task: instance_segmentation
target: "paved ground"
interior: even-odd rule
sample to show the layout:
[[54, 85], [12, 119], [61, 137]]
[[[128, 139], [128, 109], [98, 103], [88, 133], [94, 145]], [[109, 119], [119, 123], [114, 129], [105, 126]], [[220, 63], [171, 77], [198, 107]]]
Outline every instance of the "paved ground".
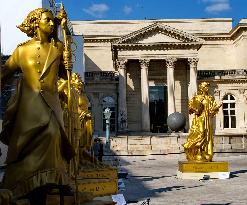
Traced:
[[214, 160], [216, 161], [220, 160], [229, 161], [230, 164], [231, 178], [226, 180], [207, 180], [203, 181], [195, 180], [182, 180], [176, 178], [177, 164], [178, 160], [182, 160], [183, 156], [175, 157], [156, 156], [153, 155], [149, 156], [137, 156], [121, 157], [120, 160], [121, 168], [125, 170], [129, 173], [128, 178], [124, 180], [126, 190], [122, 191], [128, 204], [141, 204], [145, 199], [150, 198], [150, 205], [167, 205], [165, 204], [174, 205], [178, 204], [199, 205], [234, 205], [243, 204], [247, 205], [247, 156], [215, 157]]

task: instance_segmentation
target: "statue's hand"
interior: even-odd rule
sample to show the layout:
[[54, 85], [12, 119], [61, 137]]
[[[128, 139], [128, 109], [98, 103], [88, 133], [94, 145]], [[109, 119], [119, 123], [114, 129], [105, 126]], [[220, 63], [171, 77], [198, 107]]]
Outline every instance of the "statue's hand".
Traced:
[[88, 119], [92, 118], [91, 114], [89, 112], [87, 115], [87, 118], [90, 118]]
[[86, 113], [83, 111], [81, 112], [79, 117], [81, 121], [84, 120]]
[[62, 18], [61, 23], [62, 28], [65, 29], [67, 24], [67, 18]]

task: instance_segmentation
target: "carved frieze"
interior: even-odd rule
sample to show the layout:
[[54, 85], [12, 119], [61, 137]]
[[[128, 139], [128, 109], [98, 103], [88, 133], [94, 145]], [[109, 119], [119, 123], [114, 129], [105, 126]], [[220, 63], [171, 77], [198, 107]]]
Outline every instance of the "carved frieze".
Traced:
[[243, 94], [242, 95], [244, 94], [246, 89], [242, 88], [239, 89], [239, 94]]
[[198, 71], [198, 79], [204, 79], [211, 78], [215, 78], [216, 76], [221, 78], [228, 77], [230, 77], [226, 79], [230, 80], [245, 79], [247, 78], [247, 71], [246, 69], [230, 70], [227, 69], [223, 70], [202, 70]]

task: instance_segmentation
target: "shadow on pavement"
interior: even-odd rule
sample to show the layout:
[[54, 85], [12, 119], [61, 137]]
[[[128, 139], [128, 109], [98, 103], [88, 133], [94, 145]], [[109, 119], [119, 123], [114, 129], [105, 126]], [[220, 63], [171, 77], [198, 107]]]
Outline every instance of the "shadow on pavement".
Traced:
[[[109, 155], [104, 157], [104, 159], [107, 159], [112, 161], [121, 173], [122, 172], [127, 172], [128, 174], [126, 178], [123, 178], [123, 183], [124, 181], [125, 188], [119, 191], [119, 193], [123, 194], [127, 203], [139, 203], [149, 198], [153, 198], [158, 197], [162, 193], [177, 191], [181, 191], [195, 188], [199, 187], [203, 187], [205, 185], [182, 186], [184, 185], [167, 186], [167, 187], [162, 185], [164, 185], [163, 183], [159, 188], [151, 187], [147, 184], [152, 181], [157, 180], [157, 181], [161, 180], [165, 178], [174, 178], [177, 176], [173, 174], [171, 174], [165, 175], [167, 174], [157, 172], [155, 175], [147, 175], [150, 173], [138, 175], [138, 170], [134, 173], [128, 169], [128, 165], [133, 165], [133, 163], [138, 163], [139, 159], [138, 161], [134, 156], [132, 160], [127, 160], [120, 156], [109, 156]], [[146, 168], [147, 168], [152, 165], [148, 162], [156, 160], [154, 159], [142, 159], [139, 161], [145, 162], [145, 160], [147, 164]]]
[[150, 181], [163, 178], [175, 177], [177, 175], [172, 175], [170, 176], [162, 176], [158, 177], [146, 176], [130, 176], [133, 178], [142, 178], [141, 182], [142, 181]]
[[206, 203], [200, 205], [230, 205], [232, 203], [228, 203], [220, 204], [211, 203], [207, 204], [209, 203], [205, 204]]
[[238, 175], [238, 174], [242, 174], [247, 173], [247, 170], [240, 170], [236, 171], [230, 173], [230, 178], [240, 177]]

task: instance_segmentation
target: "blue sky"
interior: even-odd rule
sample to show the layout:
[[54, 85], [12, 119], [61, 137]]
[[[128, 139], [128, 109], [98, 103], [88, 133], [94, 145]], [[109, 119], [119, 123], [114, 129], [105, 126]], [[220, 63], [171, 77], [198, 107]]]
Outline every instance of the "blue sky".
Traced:
[[83, 20], [112, 19], [110, 20], [119, 19], [157, 19], [164, 18], [162, 19], [187, 18], [234, 18], [234, 24], [238, 23], [241, 18], [247, 18], [247, 0], [93, 0], [63, 0], [63, 2], [71, 20]]

